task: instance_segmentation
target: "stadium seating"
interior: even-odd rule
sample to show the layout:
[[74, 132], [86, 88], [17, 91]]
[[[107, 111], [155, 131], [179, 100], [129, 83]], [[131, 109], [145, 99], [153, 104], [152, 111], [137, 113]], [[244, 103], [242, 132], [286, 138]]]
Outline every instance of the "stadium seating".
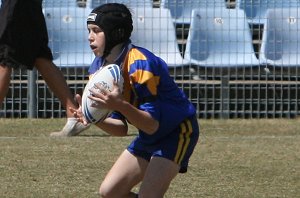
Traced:
[[285, 67], [292, 66], [300, 66], [300, 8], [287, 8], [285, 9], [269, 9], [266, 16], [267, 17], [267, 21], [265, 25], [262, 41], [260, 58], [262, 62], [275, 66], [281, 66]]
[[[135, 7], [140, 6], [144, 7], [144, 6], [148, 7], [152, 7], [153, 5], [153, 1], [151, 0], [87, 0], [86, 3], [87, 6], [85, 7], [94, 8], [102, 4], [109, 3], [123, 3], [130, 7]], [[73, 0], [44, 0], [43, 2], [43, 6], [46, 7], [67, 7], [67, 6], [71, 7], [75, 7], [83, 4], [83, 0], [79, 1]]]
[[248, 19], [250, 23], [257, 24], [261, 24], [265, 23], [267, 9], [282, 8], [293, 8], [300, 7], [300, 0], [237, 0], [237, 7], [244, 10]]
[[76, 7], [77, 5], [77, 1], [75, 0], [43, 0], [42, 3], [43, 3], [43, 7], [49, 8], [54, 7], [58, 7], [56, 8], [63, 7], [68, 7], [68, 6], [72, 7]]
[[193, 9], [198, 8], [213, 8], [211, 7], [218, 8], [222, 8], [226, 7], [226, 5], [225, 0], [161, 0], [161, 7], [170, 9], [171, 13], [172, 16], [175, 22], [178, 23], [189, 24], [191, 20], [191, 14]]
[[143, 47], [148, 49], [154, 53], [159, 56], [168, 63], [169, 67], [174, 67], [186, 65], [189, 63], [183, 59], [178, 46], [176, 35], [175, 28], [170, 12], [170, 10], [162, 8], [145, 8], [143, 7], [139, 8], [137, 7], [133, 9], [133, 21], [134, 29], [131, 37], [133, 44]]
[[206, 9], [194, 9], [192, 13], [192, 19], [185, 52], [185, 59], [189, 60], [194, 64], [201, 66], [212, 67], [233, 67], [258, 66], [259, 62], [253, 49], [252, 38], [247, 20], [243, 10], [235, 9], [218, 9], [217, 13], [215, 9], [204, 8]]
[[49, 37], [49, 46], [52, 50], [54, 58], [54, 63], [61, 67], [85, 67], [90, 65], [93, 60], [94, 56], [89, 46], [88, 37], [88, 33], [86, 25], [86, 18], [91, 10], [86, 8], [79, 8], [75, 3], [75, 6], [49, 7], [44, 7], [44, 13], [46, 21]]
[[153, 7], [153, 1], [151, 0], [90, 0], [90, 5], [88, 5], [89, 7], [94, 8], [102, 4], [109, 3], [122, 3], [128, 6], [129, 8], [134, 7]]

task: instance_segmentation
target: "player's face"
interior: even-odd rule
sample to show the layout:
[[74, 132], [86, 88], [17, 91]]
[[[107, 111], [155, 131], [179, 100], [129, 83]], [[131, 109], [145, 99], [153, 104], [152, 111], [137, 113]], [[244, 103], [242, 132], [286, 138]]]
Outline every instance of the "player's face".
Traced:
[[105, 35], [103, 31], [99, 26], [92, 24], [88, 24], [89, 37], [88, 38], [90, 45], [90, 46], [92, 50], [95, 55], [95, 56], [102, 57], [104, 52], [105, 46]]

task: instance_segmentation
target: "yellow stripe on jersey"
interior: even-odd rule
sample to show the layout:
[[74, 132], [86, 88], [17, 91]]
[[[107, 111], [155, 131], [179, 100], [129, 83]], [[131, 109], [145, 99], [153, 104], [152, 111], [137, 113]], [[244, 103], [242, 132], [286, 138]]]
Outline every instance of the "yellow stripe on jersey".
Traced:
[[180, 124], [181, 130], [180, 134], [179, 135], [179, 139], [178, 148], [176, 153], [175, 160], [174, 161], [178, 164], [180, 164], [184, 157], [187, 150], [188, 146], [190, 142], [190, 135], [192, 132], [192, 126], [190, 120], [186, 120]]
[[[147, 59], [144, 54], [141, 53], [138, 49], [134, 48], [132, 48], [129, 53], [128, 62], [127, 62], [129, 66], [130, 67], [130, 65], [134, 63], [135, 61], [140, 60], [147, 60]], [[129, 70], [130, 68], [128, 68], [128, 72]]]
[[143, 70], [137, 70], [130, 76], [132, 76], [136, 83], [142, 84], [146, 83], [147, 87], [152, 95], [157, 95], [157, 86], [159, 82], [160, 79], [159, 76], [154, 76], [152, 72], [147, 71]]
[[[148, 89], [152, 95], [157, 95], [157, 86], [159, 83], [160, 78], [158, 76], [154, 76], [152, 72], [147, 71], [143, 70], [137, 70], [129, 76], [131, 76], [131, 77], [135, 84], [136, 83], [142, 84], [146, 83]], [[128, 56], [126, 62], [127, 70], [128, 74], [130, 70], [130, 66], [136, 61], [141, 60], [147, 60], [146, 56], [137, 49], [136, 48], [132, 48], [129, 53], [129, 58]]]

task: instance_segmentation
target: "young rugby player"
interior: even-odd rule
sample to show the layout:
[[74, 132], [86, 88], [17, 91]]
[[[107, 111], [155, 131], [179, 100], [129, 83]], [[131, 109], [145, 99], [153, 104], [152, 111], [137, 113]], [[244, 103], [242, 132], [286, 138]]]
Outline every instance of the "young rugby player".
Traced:
[[[127, 123], [134, 125], [138, 130], [138, 135], [119, 157], [106, 176], [100, 187], [99, 192], [102, 197], [148, 197], [159, 198], [164, 196], [171, 182], [178, 173], [186, 173], [188, 166], [189, 160], [198, 141], [199, 131], [195, 108], [175, 83], [168, 73], [168, 66], [164, 61], [146, 49], [133, 45], [130, 40], [131, 33], [133, 29], [131, 12], [124, 4], [111, 3], [102, 5], [94, 9], [88, 17], [87, 22], [90, 46], [96, 57], [89, 70], [91, 75], [100, 68], [110, 64], [116, 64], [120, 66], [124, 76], [124, 89], [120, 90], [116, 83], [111, 93], [99, 84], [95, 84], [100, 91], [92, 88], [90, 98], [94, 100], [96, 107], [110, 109], [114, 111], [110, 116], [103, 121], [95, 124], [100, 128], [112, 135], [119, 136], [127, 135], [128, 128]], [[86, 124], [80, 108], [78, 109], [71, 109], [78, 120]], [[138, 195], [132, 192], [132, 188], [141, 182]], [[77, 95], [77, 100], [81, 102], [81, 97]]]

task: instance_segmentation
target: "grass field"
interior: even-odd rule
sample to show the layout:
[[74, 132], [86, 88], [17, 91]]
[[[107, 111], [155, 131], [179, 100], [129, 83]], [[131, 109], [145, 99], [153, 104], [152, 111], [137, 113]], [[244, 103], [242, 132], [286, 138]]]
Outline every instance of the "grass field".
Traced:
[[[256, 198], [264, 197], [269, 198], [300, 197], [300, 120], [295, 119], [291, 120], [280, 119], [276, 120], [201, 120], [201, 135], [199, 143], [191, 159], [188, 173], [178, 175], [172, 183], [165, 197], [172, 198], [213, 198], [217, 197]], [[79, 136], [70, 138], [54, 139], [49, 137], [50, 132], [60, 129], [64, 124], [65, 119], [0, 119], [0, 197], [78, 197], [82, 198], [97, 197], [97, 192], [99, 185], [106, 173], [120, 153], [134, 137], [135, 131], [131, 131], [129, 136], [121, 138], [111, 137], [94, 127]]]

